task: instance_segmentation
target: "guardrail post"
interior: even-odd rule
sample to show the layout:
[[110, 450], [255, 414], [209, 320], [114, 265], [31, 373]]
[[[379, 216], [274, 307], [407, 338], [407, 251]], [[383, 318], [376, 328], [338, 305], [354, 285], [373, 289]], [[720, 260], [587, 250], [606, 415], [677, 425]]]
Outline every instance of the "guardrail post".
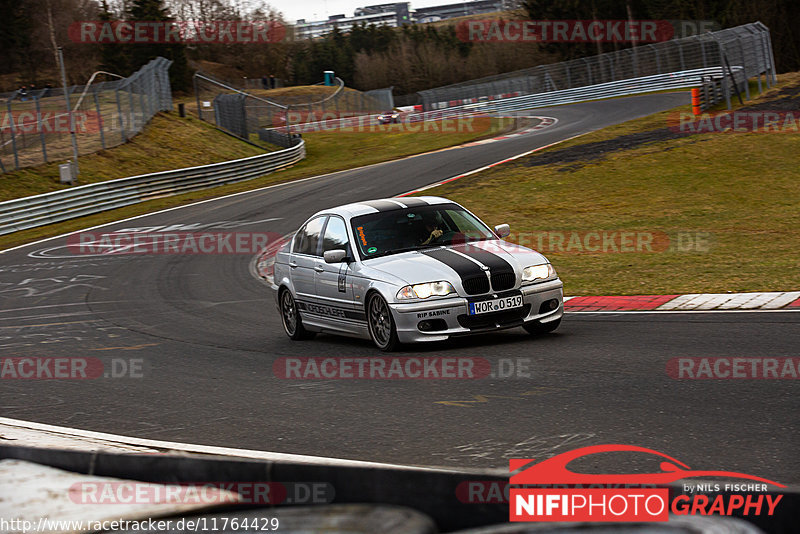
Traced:
[[41, 115], [39, 97], [34, 97], [36, 111], [37, 121], [37, 127], [39, 131], [40, 135], [40, 139], [42, 147], [42, 151], [44, 163], [48, 162], [46, 146], [46, 141], [44, 131], [42, 127], [42, 119]]
[[730, 92], [730, 85], [726, 82], [725, 65], [725, 53], [722, 44], [716, 39], [719, 54], [721, 77], [720, 82], [726, 103], [727, 109], [732, 109], [731, 105]]
[[750, 33], [751, 43], [755, 50], [756, 62], [756, 67], [755, 69], [759, 94], [763, 93], [761, 77], [763, 68], [765, 64], [763, 54], [763, 41], [760, 40], [758, 33], [753, 30], [749, 25], [746, 29]]
[[14, 156], [15, 169], [19, 170], [19, 160], [16, 143], [15, 127], [14, 122], [14, 117], [12, 113], [11, 102], [11, 98], [7, 102], [7, 107], [9, 119], [10, 131], [11, 135], [12, 149]]
[[696, 40], [698, 40], [700, 47], [702, 59], [703, 68], [707, 68], [707, 58], [705, 50], [704, 41], [700, 36], [695, 36]]
[[133, 96], [133, 83], [128, 83], [128, 97], [130, 109], [130, 117], [129, 128], [133, 134], [137, 133], [136, 121], [135, 116], [135, 108]]
[[546, 87], [548, 84], [551, 88], [552, 87], [551, 91], [557, 91], [558, 89], [551, 76], [550, 75], [549, 71], [545, 71], [545, 81]]
[[98, 101], [97, 91], [93, 91], [93, 99], [94, 99], [97, 116], [102, 149], [106, 149], [103, 120], [100, 109], [99, 100]]
[[746, 99], [750, 100], [749, 80], [748, 75], [747, 63], [741, 36], [737, 40], [742, 58], [742, 65], [744, 76], [744, 83]]
[[777, 84], [777, 77], [775, 67], [774, 56], [771, 41], [771, 33], [768, 28], [765, 27], [763, 34], [763, 38], [765, 41], [768, 54], [769, 58], [768, 64], [769, 72], [772, 77], [772, 85]]
[[120, 97], [120, 90], [118, 86], [115, 90], [116, 100], [117, 104], [118, 116], [120, 127], [121, 137], [122, 143], [127, 142], [128, 138], [126, 132]]
[[193, 77], [194, 92], [195, 92], [198, 116], [200, 120], [204, 120], [203, 117], [198, 86], [198, 79], [196, 73]]
[[586, 58], [582, 58], [585, 63], [587, 71], [587, 77], [588, 85], [592, 85], [592, 78], [591, 65], [590, 61]]
[[147, 113], [147, 105], [145, 97], [145, 93], [147, 90], [146, 81], [146, 77], [140, 84], [140, 113], [142, 117], [142, 130], [144, 125], [147, 121], [144, 118]]

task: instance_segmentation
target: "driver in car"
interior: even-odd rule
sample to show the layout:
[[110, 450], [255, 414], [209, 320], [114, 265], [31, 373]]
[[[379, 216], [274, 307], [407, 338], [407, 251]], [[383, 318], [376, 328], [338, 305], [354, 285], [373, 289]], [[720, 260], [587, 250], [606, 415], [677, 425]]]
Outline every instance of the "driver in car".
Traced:
[[439, 229], [436, 221], [430, 217], [424, 217], [423, 221], [424, 220], [426, 231], [429, 234], [427, 238], [420, 243], [422, 245], [427, 245], [436, 239], [437, 239], [443, 235], [443, 231]]

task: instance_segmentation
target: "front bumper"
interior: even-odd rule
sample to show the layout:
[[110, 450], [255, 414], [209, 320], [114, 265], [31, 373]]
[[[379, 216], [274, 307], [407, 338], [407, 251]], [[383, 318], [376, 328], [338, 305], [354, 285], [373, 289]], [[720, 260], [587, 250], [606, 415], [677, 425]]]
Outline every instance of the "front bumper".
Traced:
[[[517, 327], [532, 321], [549, 322], [557, 320], [563, 316], [563, 284], [559, 278], [550, 281], [524, 286], [518, 289], [523, 294], [523, 308], [518, 308], [513, 312], [504, 312], [490, 313], [477, 316], [468, 316], [468, 299], [463, 297], [452, 297], [433, 300], [428, 302], [396, 303], [390, 304], [396, 326], [399, 342], [407, 343], [444, 340], [452, 336], [465, 335]], [[435, 321], [438, 326], [444, 328], [431, 331], [422, 331], [419, 327], [420, 321]], [[557, 299], [557, 307], [553, 309], [540, 310], [544, 302]], [[501, 296], [509, 292], [497, 292]]]

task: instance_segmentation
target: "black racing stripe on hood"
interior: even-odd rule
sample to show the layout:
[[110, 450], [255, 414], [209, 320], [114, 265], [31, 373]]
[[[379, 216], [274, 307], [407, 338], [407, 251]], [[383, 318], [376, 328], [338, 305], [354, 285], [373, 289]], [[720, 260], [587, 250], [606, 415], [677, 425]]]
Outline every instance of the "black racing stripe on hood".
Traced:
[[358, 202], [358, 204], [363, 204], [376, 209], [381, 212], [403, 209], [400, 205], [393, 202], [382, 200], [374, 200], [372, 201], [366, 201]]
[[489, 267], [492, 274], [507, 273], [514, 273], [515, 271], [512, 265], [507, 261], [498, 255], [480, 248], [474, 245], [466, 244], [453, 246], [452, 249], [460, 253], [468, 256]]
[[435, 249], [421, 252], [423, 254], [431, 258], [443, 263], [455, 271], [460, 278], [464, 289], [469, 294], [478, 294], [487, 292], [489, 289], [488, 279], [484, 270], [474, 262], [448, 249]]
[[411, 208], [417, 207], [421, 207], [430, 205], [429, 203], [419, 198], [404, 197], [397, 200], [407, 206]]

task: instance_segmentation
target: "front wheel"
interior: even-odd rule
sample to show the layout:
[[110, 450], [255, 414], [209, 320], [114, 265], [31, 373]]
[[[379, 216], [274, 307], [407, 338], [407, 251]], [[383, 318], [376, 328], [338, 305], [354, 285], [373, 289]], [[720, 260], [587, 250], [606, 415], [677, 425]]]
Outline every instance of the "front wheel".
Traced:
[[316, 333], [307, 331], [302, 324], [295, 300], [291, 293], [288, 289], [283, 289], [280, 295], [280, 306], [282, 322], [285, 331], [289, 338], [293, 340], [300, 340], [313, 338]]
[[530, 334], [536, 336], [546, 334], [552, 332], [558, 328], [561, 322], [561, 318], [557, 319], [557, 320], [545, 323], [543, 323], [536, 321], [529, 323], [523, 325], [523, 328]]
[[375, 293], [370, 298], [367, 304], [367, 319], [370, 336], [373, 342], [381, 351], [390, 352], [396, 349], [399, 345], [396, 329], [391, 312], [387, 303], [379, 294]]

